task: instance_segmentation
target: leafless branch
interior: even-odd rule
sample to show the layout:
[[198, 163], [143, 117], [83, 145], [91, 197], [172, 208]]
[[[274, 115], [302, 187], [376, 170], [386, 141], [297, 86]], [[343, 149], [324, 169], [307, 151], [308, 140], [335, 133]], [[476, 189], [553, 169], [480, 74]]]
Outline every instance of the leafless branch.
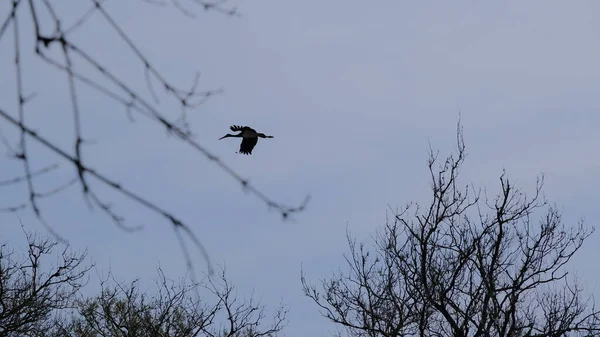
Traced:
[[[7, 139], [2, 135], [3, 142], [16, 158], [22, 161], [24, 173], [22, 179], [3, 180], [0, 186], [25, 181], [28, 191], [28, 203], [41, 223], [50, 228], [43, 215], [39, 199], [60, 192], [76, 182], [71, 181], [42, 193], [38, 193], [32, 178], [46, 172], [32, 172], [28, 141], [33, 140], [59, 157], [67, 161], [76, 172], [83, 196], [90, 207], [95, 206], [101, 209], [116, 225], [125, 230], [132, 232], [141, 228], [126, 225], [126, 219], [115, 211], [109, 202], [102, 199], [92, 188], [88, 180], [92, 178], [162, 216], [171, 224], [176, 232], [183, 231], [201, 252], [211, 270], [211, 264], [207, 253], [197, 237], [184, 222], [171, 213], [123, 186], [87, 164], [85, 160], [85, 136], [81, 121], [86, 116], [78, 101], [78, 93], [83, 85], [122, 105], [126, 109], [128, 118], [133, 119], [131, 113], [135, 112], [152, 120], [162, 126], [169, 134], [174, 135], [192, 149], [212, 162], [240, 184], [246, 190], [275, 210], [285, 219], [305, 208], [309, 198], [297, 207], [287, 206], [272, 199], [199, 143], [194, 140], [186, 115], [188, 110], [199, 106], [212, 96], [222, 93], [222, 89], [202, 91], [198, 89], [200, 74], [196, 74], [189, 89], [182, 89], [170, 82], [152, 63], [107, 10], [102, 0], [90, 0], [90, 6], [85, 13], [66, 28], [62, 26], [63, 19], [50, 0], [13, 0], [11, 9], [0, 25], [0, 41], [12, 27], [14, 38], [14, 62], [18, 108], [15, 114], [0, 107], [0, 119], [17, 130], [19, 134], [18, 146], [12, 147]], [[25, 93], [25, 84], [22, 74], [23, 64], [20, 27], [24, 22], [28, 23], [35, 35], [35, 55], [49, 66], [64, 72], [68, 82], [74, 132], [72, 153], [60, 147], [40, 131], [34, 130], [25, 115], [26, 105], [34, 96]], [[154, 89], [153, 83], [158, 83], [161, 88], [181, 106], [182, 114], [172, 120], [147, 101], [120, 77], [104, 65], [93, 55], [81, 47], [70, 38], [71, 34], [85, 25], [92, 16], [100, 16], [107, 28], [114, 31], [136, 57], [144, 74], [151, 95], [158, 102], [158, 94]], [[229, 16], [238, 15], [237, 9], [227, 5], [225, 0], [214, 1], [188, 0], [191, 5], [199, 6], [205, 10], [217, 11]], [[117, 88], [111, 89], [81, 71], [82, 67], [94, 69], [104, 79]], [[169, 3], [186, 14], [181, 0], [170, 0], [153, 3], [165, 5]], [[62, 60], [55, 59], [48, 50], [55, 45], [59, 46], [62, 54]], [[0, 211], [13, 211], [24, 208], [20, 205], [3, 207]], [[188, 266], [192, 266], [191, 256], [181, 243]], [[41, 16], [50, 17], [50, 21], [40, 21]]]
[[[587, 229], [581, 222], [574, 226], [565, 226], [556, 206], [549, 206], [542, 196], [543, 177], [539, 180], [531, 198], [514, 186], [504, 173], [500, 177], [500, 192], [493, 201], [481, 200], [478, 193], [472, 196], [458, 184], [458, 172], [465, 159], [465, 148], [459, 123], [456, 156], [451, 155], [439, 165], [438, 155], [431, 150], [428, 165], [430, 171], [432, 199], [427, 207], [409, 205], [398, 213], [392, 210], [393, 216], [374, 240], [374, 247], [369, 249], [348, 237], [351, 255], [345, 259], [349, 270], [322, 281], [321, 291], [301, 276], [304, 293], [316, 303], [326, 318], [347, 329], [348, 334], [354, 336], [502, 336], [600, 336], [600, 313], [585, 300], [577, 283], [567, 279], [566, 266], [595, 229]], [[537, 223], [531, 220], [538, 212], [542, 215]]]
[[92, 266], [84, 266], [83, 263], [86, 258], [86, 253], [78, 254], [72, 252], [66, 247], [58, 257], [57, 265], [54, 265], [49, 261], [56, 250], [57, 243], [46, 239], [35, 238], [32, 234], [25, 233], [27, 241], [27, 252], [24, 259], [16, 259], [12, 251], [8, 250], [6, 242], [0, 246], [0, 335], [4, 336], [21, 335], [28, 335], [33, 331], [37, 331], [41, 325], [48, 320], [53, 311], [67, 308], [72, 305], [75, 295], [86, 282], [85, 276]]

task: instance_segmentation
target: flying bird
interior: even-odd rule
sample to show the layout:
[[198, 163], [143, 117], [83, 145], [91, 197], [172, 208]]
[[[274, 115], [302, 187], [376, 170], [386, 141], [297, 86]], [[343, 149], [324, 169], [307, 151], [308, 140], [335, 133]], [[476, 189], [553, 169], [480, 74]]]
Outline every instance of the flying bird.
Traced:
[[230, 137], [239, 137], [243, 138], [240, 147], [239, 153], [249, 155], [251, 154], [253, 149], [257, 143], [259, 138], [275, 138], [272, 136], [268, 136], [262, 133], [258, 133], [253, 129], [247, 126], [238, 126], [234, 125], [229, 128], [234, 132], [239, 131], [240, 133], [235, 135], [227, 134], [219, 139], [219, 140]]

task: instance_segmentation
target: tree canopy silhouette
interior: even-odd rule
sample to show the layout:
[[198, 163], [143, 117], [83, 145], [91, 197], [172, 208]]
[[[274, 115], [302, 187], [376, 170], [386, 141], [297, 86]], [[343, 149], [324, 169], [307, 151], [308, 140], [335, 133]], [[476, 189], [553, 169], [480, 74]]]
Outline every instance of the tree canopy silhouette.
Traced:
[[155, 291], [144, 291], [140, 284], [144, 280], [135, 280], [127, 284], [116, 280], [112, 273], [100, 280], [100, 290], [94, 295], [84, 294], [83, 290], [93, 265], [84, 264], [88, 254], [72, 252], [68, 247], [59, 252], [56, 241], [26, 233], [27, 244], [23, 254], [6, 242], [0, 242], [0, 336], [13, 337], [21, 336], [40, 337], [110, 337], [114, 336], [247, 337], [274, 336], [285, 327], [288, 309], [281, 305], [268, 314], [265, 306], [252, 295], [246, 298], [239, 297], [236, 288], [228, 281], [224, 266], [216, 277], [210, 275], [201, 282], [190, 282], [183, 278], [177, 282], [166, 277], [159, 266]]
[[539, 337], [562, 336], [600, 336], [600, 313], [584, 294], [576, 279], [569, 279], [566, 266], [593, 231], [580, 222], [573, 226], [565, 225], [557, 208], [551, 205], [542, 197], [543, 177], [538, 180], [534, 194], [529, 197], [511, 182], [504, 173], [500, 177], [500, 193], [492, 200], [482, 197], [481, 191], [459, 184], [459, 170], [465, 159], [465, 148], [459, 123], [457, 135], [458, 152], [440, 163], [438, 155], [431, 152], [428, 163], [431, 180], [431, 201], [425, 207], [409, 204], [400, 211], [393, 211], [393, 217], [376, 236], [374, 248], [370, 249], [348, 236], [350, 255], [346, 257], [348, 270], [323, 280], [320, 287], [310, 284], [302, 273], [303, 292], [316, 303], [325, 317], [342, 327], [352, 336], [416, 336], [497, 337], [520, 336]]
[[66, 248], [56, 256], [57, 242], [26, 233], [27, 245], [26, 254], [18, 256], [5, 241], [0, 243], [0, 336], [24, 336], [32, 334], [42, 335], [51, 326], [49, 322], [55, 312], [68, 308], [72, 305], [77, 294], [87, 281], [86, 274], [92, 267], [84, 264], [87, 253], [76, 253]]

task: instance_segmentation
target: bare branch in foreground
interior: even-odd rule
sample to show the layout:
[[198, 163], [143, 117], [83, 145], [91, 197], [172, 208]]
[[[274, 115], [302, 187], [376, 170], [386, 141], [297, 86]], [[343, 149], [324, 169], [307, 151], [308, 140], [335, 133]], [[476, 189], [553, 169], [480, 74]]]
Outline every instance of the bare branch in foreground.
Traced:
[[[13, 39], [15, 79], [18, 108], [15, 114], [0, 108], [0, 120], [19, 132], [18, 146], [12, 146], [2, 133], [3, 143], [15, 157], [23, 163], [23, 177], [3, 181], [0, 186], [24, 182], [28, 190], [28, 203], [39, 221], [58, 239], [65, 240], [53, 231], [45, 219], [39, 199], [61, 192], [78, 182], [84, 198], [90, 207], [97, 206], [118, 226], [127, 231], [135, 231], [141, 229], [127, 224], [126, 219], [117, 212], [112, 205], [93, 190], [88, 181], [92, 178], [163, 217], [172, 225], [181, 244], [188, 267], [192, 266], [190, 254], [184, 246], [180, 231], [191, 238], [194, 244], [200, 251], [212, 272], [210, 259], [199, 239], [184, 222], [171, 213], [86, 164], [85, 151], [86, 137], [81, 125], [86, 113], [80, 106], [78, 94], [84, 86], [116, 102], [124, 107], [129, 118], [133, 119], [132, 112], [151, 119], [192, 149], [212, 162], [234, 179], [247, 191], [265, 203], [269, 209], [275, 209], [283, 219], [289, 219], [291, 215], [304, 210], [310, 197], [297, 207], [287, 206], [270, 198], [204, 147], [194, 140], [187, 118], [187, 111], [196, 108], [215, 95], [222, 93], [222, 89], [212, 90], [198, 90], [200, 76], [197, 71], [189, 89], [183, 89], [173, 84], [155, 67], [106, 9], [102, 0], [90, 0], [90, 7], [72, 23], [63, 27], [64, 20], [54, 4], [47, 0], [13, 0], [11, 10], [0, 26], [0, 43], [9, 42], [4, 37], [12, 29]], [[43, 131], [34, 130], [26, 116], [27, 103], [34, 97], [26, 92], [22, 69], [29, 65], [23, 64], [20, 27], [25, 24], [29, 25], [34, 34], [36, 56], [46, 64], [64, 73], [69, 87], [68, 95], [71, 105], [74, 136], [71, 151], [61, 148], [49, 138], [42, 136]], [[144, 76], [152, 97], [158, 103], [158, 94], [154, 87], [154, 82], [181, 106], [182, 114], [173, 119], [162, 113], [152, 104], [144, 99], [140, 93], [125, 83], [124, 79], [101, 63], [98, 59], [76, 43], [70, 36], [85, 25], [92, 16], [100, 17], [108, 30], [115, 32], [137, 58], [139, 67]], [[76, 180], [64, 182], [44, 192], [38, 192], [33, 178], [44, 174], [32, 170], [31, 157], [28, 144], [31, 139], [70, 164], [77, 176]], [[237, 15], [236, 8], [227, 5], [225, 0], [214, 1], [192, 0], [192, 4], [230, 16]], [[80, 69], [92, 69], [116, 89], [110, 89]], [[17, 201], [16, 205], [0, 206], [0, 212], [14, 212], [24, 208], [24, 204]], [[49, 51], [54, 45], [60, 48], [60, 60], [54, 58]], [[170, 4], [181, 10], [181, 1], [169, 0]], [[42, 21], [41, 17], [51, 19]]]

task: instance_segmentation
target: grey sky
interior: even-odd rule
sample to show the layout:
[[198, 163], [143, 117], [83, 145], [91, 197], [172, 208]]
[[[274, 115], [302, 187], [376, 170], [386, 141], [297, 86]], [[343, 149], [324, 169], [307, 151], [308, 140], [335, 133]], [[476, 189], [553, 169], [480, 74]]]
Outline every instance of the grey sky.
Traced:
[[[599, 221], [600, 160], [598, 154], [600, 119], [600, 3], [592, 1], [433, 2], [295, 1], [237, 1], [243, 17], [233, 18], [197, 10], [198, 19], [189, 20], [172, 7], [160, 8], [137, 1], [107, 1], [105, 6], [155, 66], [173, 83], [188, 86], [197, 70], [202, 72], [201, 86], [207, 89], [223, 87], [226, 91], [189, 115], [199, 142], [243, 174], [272, 198], [290, 204], [300, 203], [307, 192], [313, 196], [308, 208], [291, 224], [286, 223], [211, 163], [143, 117], [130, 124], [122, 107], [85, 88], [80, 93], [85, 134], [98, 143], [85, 148], [85, 159], [103, 172], [183, 218], [199, 233], [215, 264], [225, 262], [231, 279], [244, 295], [254, 288], [268, 307], [275, 307], [281, 297], [291, 310], [285, 336], [322, 336], [335, 328], [318, 315], [317, 307], [301, 295], [300, 264], [315, 282], [343, 264], [342, 252], [346, 252], [345, 227], [364, 241], [384, 222], [386, 208], [412, 201], [427, 203], [429, 184], [426, 165], [428, 142], [445, 155], [454, 149], [456, 120], [461, 111], [468, 156], [461, 179], [497, 192], [499, 175], [505, 167], [510, 177], [530, 192], [539, 173], [546, 173], [546, 197], [563, 208], [566, 222], [584, 217], [589, 226]], [[135, 277], [154, 278], [158, 261], [172, 277], [185, 271], [181, 252], [169, 224], [128, 201], [117, 209], [134, 224], [145, 223], [145, 230], [132, 235], [117, 229], [99, 210], [89, 213], [77, 187], [41, 203], [48, 221], [77, 248], [89, 247], [91, 257], [105, 270], [110, 265], [116, 276], [127, 281]], [[26, 88], [39, 94], [28, 107], [28, 118], [41, 134], [70, 150], [73, 135], [66, 77], [36, 61], [26, 71]], [[97, 15], [77, 35], [80, 43], [149, 99], [142, 68]], [[12, 47], [11, 33], [0, 41], [0, 107], [16, 115]], [[239, 140], [218, 140], [232, 124], [249, 125], [276, 138], [260, 141], [252, 156], [237, 155]], [[594, 260], [600, 252], [595, 233], [582, 249], [574, 265], [591, 291], [600, 276]], [[2, 240], [23, 240], [15, 214], [0, 214]], [[26, 198], [25, 185], [1, 190], [0, 207]], [[39, 189], [70, 179], [74, 172], [63, 163], [61, 171], [39, 181]], [[0, 179], [21, 174], [21, 163], [1, 157]], [[57, 1], [71, 19], [87, 8], [87, 1]], [[59, 161], [35, 145], [38, 166]], [[177, 104], [162, 94], [160, 110], [177, 115]], [[32, 214], [21, 212], [27, 228], [42, 230]], [[102, 195], [116, 203], [123, 199], [98, 186]], [[2, 122], [0, 126], [6, 135], [16, 140], [13, 128]], [[28, 61], [33, 61], [29, 37], [23, 47]], [[22, 18], [22, 36], [32, 33]], [[8, 10], [8, 2], [0, 4], [0, 14]], [[199, 257], [196, 268], [206, 268]]]

